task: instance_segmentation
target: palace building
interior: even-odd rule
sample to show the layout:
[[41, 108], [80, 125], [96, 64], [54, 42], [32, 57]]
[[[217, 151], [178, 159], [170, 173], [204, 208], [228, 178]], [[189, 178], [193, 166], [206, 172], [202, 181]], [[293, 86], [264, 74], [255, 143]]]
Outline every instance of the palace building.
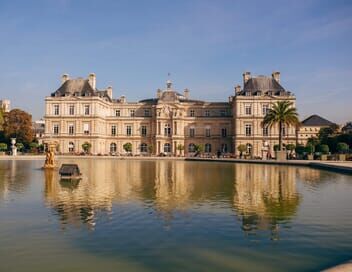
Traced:
[[[265, 157], [269, 154], [274, 155], [273, 148], [278, 142], [278, 127], [262, 127], [261, 122], [273, 103], [282, 100], [290, 100], [295, 105], [295, 96], [280, 85], [280, 72], [275, 72], [270, 76], [253, 76], [247, 71], [243, 76], [243, 87], [237, 85], [227, 102], [208, 102], [190, 98], [190, 92], [187, 88], [181, 93], [173, 88], [172, 82], [168, 80], [164, 89], [158, 89], [154, 98], [144, 99], [137, 102], [129, 102], [125, 96], [118, 98], [113, 98], [111, 86], [101, 91], [96, 88], [96, 74], [90, 74], [87, 79], [80, 78], [72, 79], [66, 74], [62, 76], [61, 86], [49, 96], [45, 98], [45, 134], [44, 141], [57, 141], [60, 153], [79, 153], [83, 151], [82, 144], [87, 143], [91, 144], [90, 153], [95, 154], [122, 154], [126, 153], [123, 147], [126, 143], [132, 144], [132, 154], [150, 154], [191, 155], [195, 153], [197, 145], [202, 145], [203, 152], [213, 155], [219, 152], [238, 155], [238, 145], [245, 145], [247, 149], [247, 154], [253, 157]], [[296, 127], [283, 127], [284, 143], [296, 143]]]

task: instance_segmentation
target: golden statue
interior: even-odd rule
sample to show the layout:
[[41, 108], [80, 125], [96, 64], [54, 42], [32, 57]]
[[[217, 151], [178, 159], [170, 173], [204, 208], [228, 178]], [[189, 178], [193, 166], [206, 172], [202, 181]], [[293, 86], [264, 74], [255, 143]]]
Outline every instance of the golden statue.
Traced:
[[56, 167], [54, 157], [54, 150], [56, 146], [56, 144], [54, 143], [48, 143], [47, 145], [48, 147], [46, 152], [46, 156], [45, 161], [43, 168], [46, 169], [54, 169]]

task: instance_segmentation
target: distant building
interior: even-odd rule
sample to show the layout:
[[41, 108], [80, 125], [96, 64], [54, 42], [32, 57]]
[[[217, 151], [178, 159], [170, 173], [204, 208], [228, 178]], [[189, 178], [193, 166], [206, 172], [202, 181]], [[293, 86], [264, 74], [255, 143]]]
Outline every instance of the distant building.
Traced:
[[312, 115], [302, 121], [298, 131], [298, 143], [304, 145], [306, 145], [309, 138], [316, 137], [318, 137], [318, 134], [321, 128], [329, 127], [335, 125], [337, 125], [336, 124], [318, 115]]
[[341, 130], [343, 132], [341, 133], [348, 134], [352, 134], [352, 122], [347, 122], [346, 125], [343, 126]]
[[0, 106], [3, 110], [5, 112], [9, 112], [11, 110], [10, 105], [10, 100], [4, 99], [2, 100], [0, 100]]
[[45, 121], [42, 119], [41, 119], [33, 122], [32, 125], [35, 137], [38, 141], [39, 144], [43, 144], [43, 139], [45, 132]]
[[[185, 155], [195, 154], [197, 144], [203, 145], [203, 152], [214, 155], [218, 152], [239, 154], [237, 147], [242, 144], [247, 147], [247, 153], [255, 157], [263, 157], [269, 153], [274, 154], [273, 148], [278, 142], [279, 133], [277, 125], [271, 128], [261, 126], [261, 122], [274, 102], [286, 100], [292, 101], [295, 107], [296, 97], [280, 85], [280, 72], [275, 72], [270, 76], [252, 76], [250, 72], [245, 72], [243, 76], [243, 88], [239, 86], [235, 87], [235, 92], [228, 101], [220, 102], [212, 102], [190, 99], [190, 92], [187, 88], [181, 93], [173, 88], [172, 82], [168, 79], [165, 90], [158, 89], [154, 98], [144, 99], [137, 102], [127, 102], [125, 95], [115, 100], [112, 95], [112, 86], [100, 91], [96, 87], [96, 74], [90, 74], [87, 79], [79, 78], [71, 80], [67, 74], [63, 75], [61, 85], [51, 96], [45, 98], [45, 140], [54, 140], [58, 142], [61, 153], [73, 153], [82, 152], [82, 144], [87, 142], [91, 144], [91, 154], [126, 153], [123, 149], [124, 144], [132, 143], [132, 153], [137, 154], [180, 154], [179, 146], [183, 146]], [[284, 143], [296, 143], [296, 127], [283, 127]]]

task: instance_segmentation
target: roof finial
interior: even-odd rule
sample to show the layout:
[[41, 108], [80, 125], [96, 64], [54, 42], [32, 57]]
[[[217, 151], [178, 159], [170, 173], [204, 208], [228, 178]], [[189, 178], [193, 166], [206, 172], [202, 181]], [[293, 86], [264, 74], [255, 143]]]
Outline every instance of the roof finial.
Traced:
[[166, 83], [167, 85], [167, 89], [171, 89], [172, 83], [170, 79], [170, 75], [172, 74], [168, 73], [168, 79]]

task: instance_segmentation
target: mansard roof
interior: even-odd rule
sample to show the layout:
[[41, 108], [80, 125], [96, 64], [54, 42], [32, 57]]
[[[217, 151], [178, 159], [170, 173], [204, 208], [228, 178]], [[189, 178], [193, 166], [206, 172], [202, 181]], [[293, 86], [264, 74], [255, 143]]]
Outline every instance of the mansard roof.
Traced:
[[258, 76], [256, 77], [249, 78], [247, 82], [245, 83], [242, 91], [237, 94], [240, 95], [245, 95], [248, 91], [252, 94], [258, 94], [259, 91], [263, 94], [272, 95], [290, 95], [291, 93], [287, 91], [282, 87], [278, 81], [271, 77], [265, 76]]
[[304, 126], [329, 126], [334, 125], [334, 123], [318, 115], [311, 115], [300, 123]]
[[108, 99], [110, 101], [112, 100], [111, 99], [108, 95], [107, 91], [105, 90], [101, 91], [97, 89], [94, 89], [90, 84], [88, 79], [79, 78], [75, 79], [69, 79], [64, 82], [55, 92], [50, 95], [54, 97], [73, 96], [96, 96]]

